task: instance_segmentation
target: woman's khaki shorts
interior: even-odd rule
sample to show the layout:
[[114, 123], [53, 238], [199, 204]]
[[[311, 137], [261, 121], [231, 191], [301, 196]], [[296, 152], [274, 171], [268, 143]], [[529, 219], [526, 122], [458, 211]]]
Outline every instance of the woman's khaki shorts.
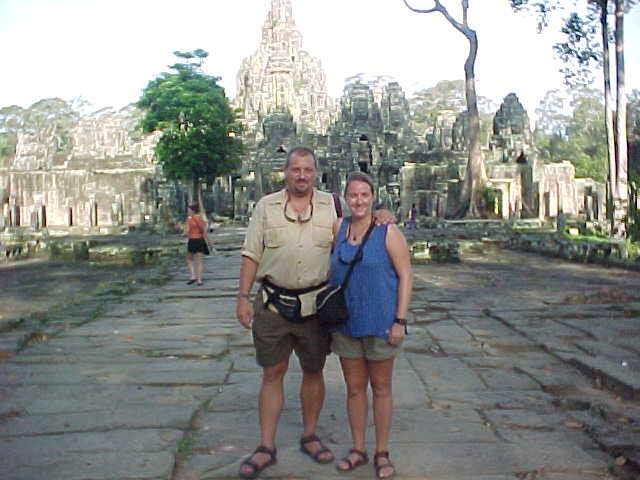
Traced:
[[288, 359], [294, 350], [298, 357], [303, 370], [311, 372], [320, 372], [325, 365], [326, 357], [329, 353], [329, 335], [321, 326], [317, 317], [311, 317], [303, 323], [293, 323], [286, 320], [280, 315], [264, 307], [262, 292], [259, 291], [253, 304], [254, 308], [254, 318], [252, 329], [257, 361], [262, 368], [273, 366], [284, 360]]
[[350, 359], [364, 358], [368, 360], [385, 360], [395, 357], [401, 350], [401, 345], [390, 345], [387, 340], [376, 336], [354, 337], [338, 332], [333, 332], [331, 342], [331, 350], [339, 356]]

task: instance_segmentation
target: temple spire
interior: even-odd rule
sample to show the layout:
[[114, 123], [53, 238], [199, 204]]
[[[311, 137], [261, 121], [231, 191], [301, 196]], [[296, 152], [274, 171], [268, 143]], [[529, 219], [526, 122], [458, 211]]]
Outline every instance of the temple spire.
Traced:
[[268, 15], [266, 22], [271, 24], [271, 26], [282, 23], [291, 26], [295, 27], [295, 22], [293, 18], [292, 12], [292, 8], [290, 0], [271, 0], [271, 9]]
[[244, 60], [238, 75], [238, 87], [234, 106], [243, 112], [242, 118], [249, 131], [256, 131], [256, 138], [260, 139], [262, 132], [260, 121], [273, 111], [288, 110], [299, 127], [308, 131], [325, 133], [334, 115], [333, 101], [327, 95], [325, 74], [322, 69], [320, 60], [309, 55], [302, 47], [302, 35], [296, 28], [293, 16], [291, 0], [271, 0], [271, 7], [263, 24], [261, 42], [255, 54]]

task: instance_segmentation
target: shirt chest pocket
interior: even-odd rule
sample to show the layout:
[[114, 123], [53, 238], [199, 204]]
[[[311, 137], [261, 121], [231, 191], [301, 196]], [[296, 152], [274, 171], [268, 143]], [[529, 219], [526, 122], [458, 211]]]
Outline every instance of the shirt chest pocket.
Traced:
[[314, 246], [322, 248], [330, 248], [333, 241], [333, 237], [332, 228], [329, 226], [314, 225], [312, 232], [312, 238]]
[[264, 246], [267, 248], [278, 248], [283, 246], [285, 241], [285, 227], [271, 227], [264, 230]]

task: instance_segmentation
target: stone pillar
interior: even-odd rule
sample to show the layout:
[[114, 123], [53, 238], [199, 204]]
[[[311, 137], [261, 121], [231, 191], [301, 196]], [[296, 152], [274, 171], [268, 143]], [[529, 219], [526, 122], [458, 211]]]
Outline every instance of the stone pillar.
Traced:
[[10, 208], [9, 219], [9, 226], [15, 227], [19, 227], [21, 224], [21, 214], [20, 207], [17, 205], [13, 204]]
[[124, 224], [124, 213], [123, 200], [122, 196], [119, 196], [116, 201], [111, 204], [111, 222], [113, 226], [120, 226]]
[[255, 173], [255, 200], [258, 201], [264, 195], [263, 182], [263, 173], [262, 164], [261, 166], [258, 160], [256, 164]]
[[10, 225], [10, 212], [9, 205], [8, 203], [4, 203], [2, 207], [2, 223], [1, 227], [6, 230]]
[[90, 200], [89, 211], [89, 223], [90, 227], [97, 227], [98, 225], [98, 207], [97, 203], [95, 199]]
[[585, 187], [584, 196], [584, 205], [585, 217], [586, 221], [591, 221], [595, 218], [594, 214], [593, 191], [592, 187]]
[[30, 224], [32, 228], [36, 231], [40, 229], [40, 223], [39, 212], [38, 214], [39, 207], [36, 205], [31, 208], [30, 217]]
[[142, 224], [147, 224], [146, 203], [142, 201], [140, 202], [139, 203], [139, 207], [140, 223]]

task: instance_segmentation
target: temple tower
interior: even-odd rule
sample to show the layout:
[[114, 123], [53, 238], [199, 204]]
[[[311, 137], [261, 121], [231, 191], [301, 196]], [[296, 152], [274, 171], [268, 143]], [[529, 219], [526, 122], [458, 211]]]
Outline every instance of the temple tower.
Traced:
[[303, 131], [320, 134], [325, 133], [332, 120], [334, 110], [333, 103], [326, 91], [326, 78], [319, 59], [312, 57], [302, 49], [302, 37], [295, 24], [290, 0], [271, 0], [271, 8], [262, 27], [262, 39], [257, 51], [250, 57], [243, 60], [241, 67], [237, 76], [237, 95], [234, 101], [234, 107], [241, 110], [241, 118], [247, 127], [247, 136], [259, 141], [265, 137], [260, 124], [265, 117], [276, 110], [286, 109], [290, 111], [299, 133]]

